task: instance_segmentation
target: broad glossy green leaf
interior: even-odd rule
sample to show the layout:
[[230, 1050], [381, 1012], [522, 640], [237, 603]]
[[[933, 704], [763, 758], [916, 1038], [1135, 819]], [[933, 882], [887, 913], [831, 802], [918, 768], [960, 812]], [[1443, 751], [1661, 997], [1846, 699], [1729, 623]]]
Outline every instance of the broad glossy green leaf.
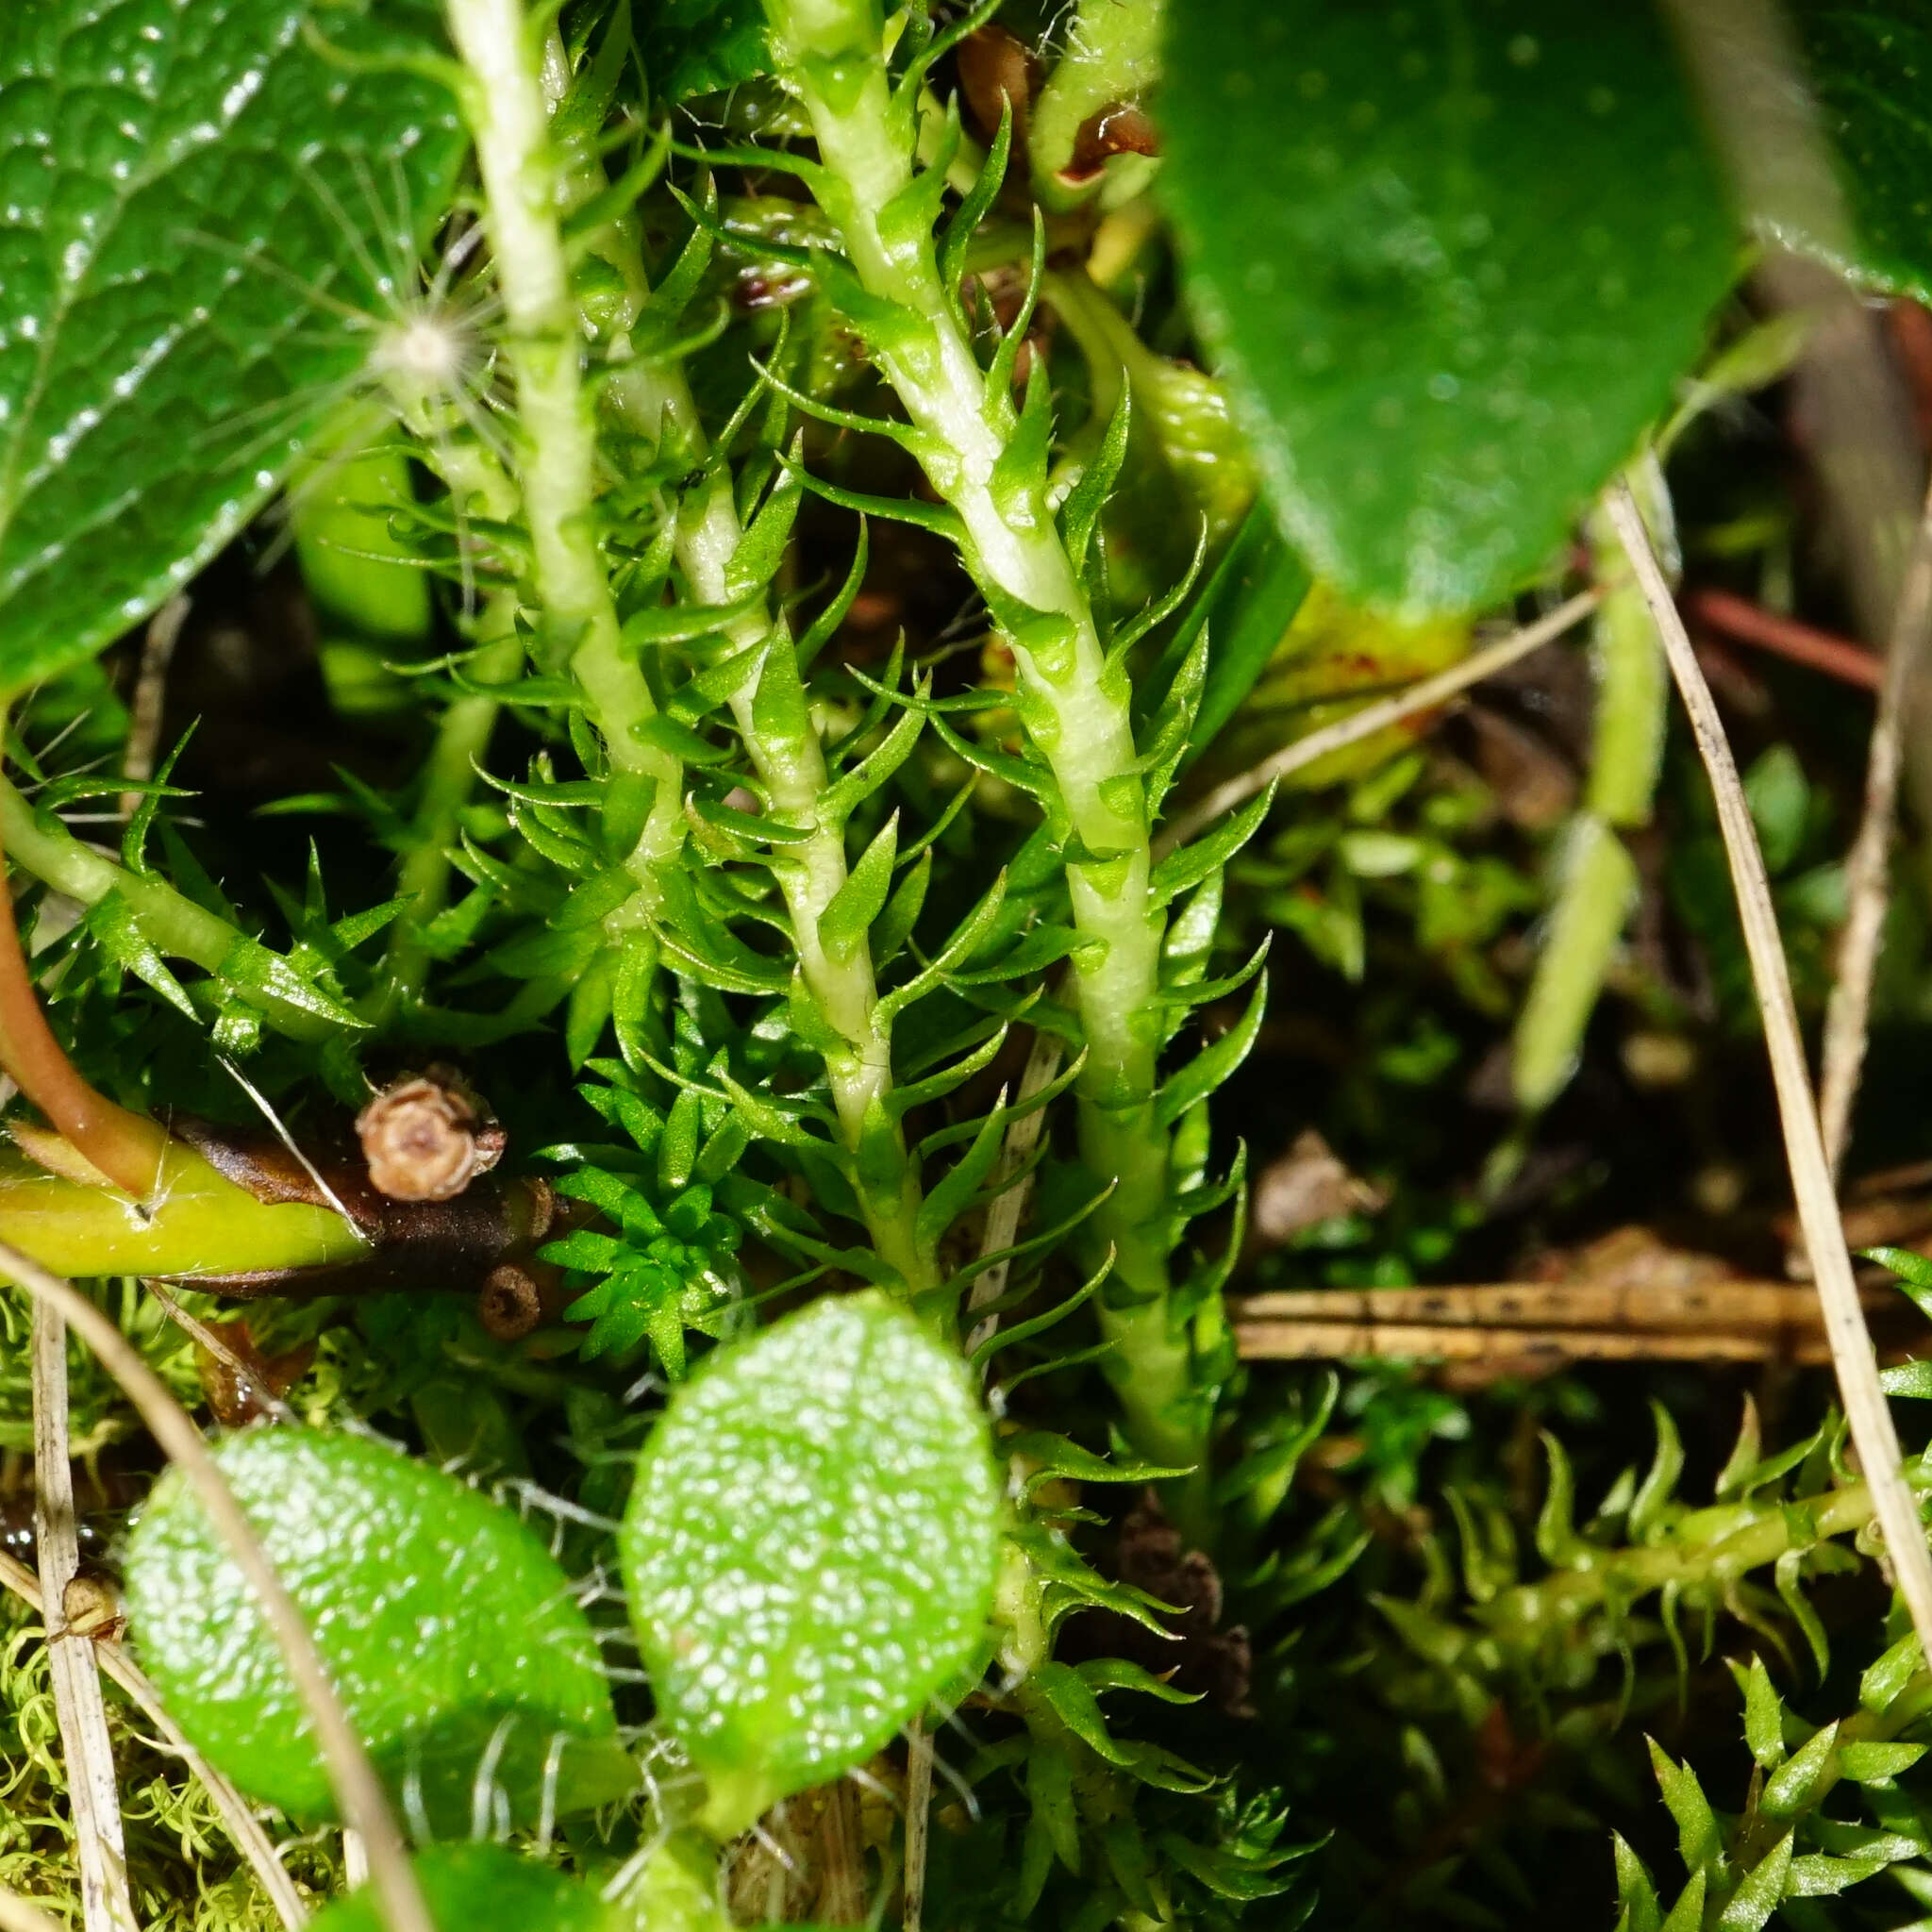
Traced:
[[1191, 300], [1243, 408], [1282, 527], [1320, 577], [1410, 617], [1478, 608], [1506, 591], [1551, 555], [1574, 513], [1625, 458], [1700, 347], [1707, 316], [1736, 271], [1736, 232], [1660, 25], [1645, 1], [1591, 8], [1564, 0], [1482, 0], [1442, 8], [1392, 0], [1191, 1], [1169, 11], [1166, 192], [1186, 242]]
[[[604, 1802], [630, 1784], [595, 1641], [562, 1572], [528, 1524], [440, 1470], [401, 1456], [373, 1439], [289, 1428], [247, 1430], [222, 1442], [217, 1459], [285, 1583], [308, 1619], [324, 1661], [375, 1764], [414, 1819], [443, 1832], [468, 1830], [478, 1767], [491, 1751], [494, 1781], [515, 1817], [537, 1813], [547, 1775], [559, 1809]], [[186, 1482], [173, 1469], [163, 1476], [131, 1537], [125, 1575], [131, 1629], [142, 1661], [189, 1739], [247, 1791], [303, 1819], [329, 1816], [333, 1801], [303, 1702], [247, 1587]], [[554, 1773], [545, 1757], [559, 1738], [561, 1757]]]
[[740, 1831], [777, 1798], [835, 1775], [877, 1749], [973, 1658], [984, 1636], [999, 1541], [1000, 1496], [984, 1417], [957, 1358], [880, 1292], [825, 1299], [721, 1355], [677, 1394], [643, 1453], [620, 1542], [633, 1620], [663, 1719], [684, 1743], [711, 1786], [707, 1822], [723, 1834]]
[[324, 53], [309, 38], [310, 14], [341, 53], [364, 57], [427, 45], [438, 15], [427, 0], [383, 0], [369, 13], [289, 0], [37, 0], [0, 8], [0, 696], [104, 645], [167, 596], [253, 514], [371, 345], [343, 309], [384, 313], [374, 285], [441, 214], [459, 148], [452, 99], [434, 82], [393, 67], [372, 72]]
[[[412, 1863], [434, 1925], [441, 1932], [616, 1932], [618, 1919], [592, 1886], [496, 1844], [481, 1841], [435, 1845], [417, 1855]], [[328, 1905], [311, 1921], [312, 1932], [390, 1932], [374, 1888], [367, 1884]]]
[[1795, 0], [1788, 10], [1807, 61], [1822, 120], [1837, 149], [1856, 233], [1857, 259], [1844, 266], [1867, 285], [1932, 301], [1932, 0]]

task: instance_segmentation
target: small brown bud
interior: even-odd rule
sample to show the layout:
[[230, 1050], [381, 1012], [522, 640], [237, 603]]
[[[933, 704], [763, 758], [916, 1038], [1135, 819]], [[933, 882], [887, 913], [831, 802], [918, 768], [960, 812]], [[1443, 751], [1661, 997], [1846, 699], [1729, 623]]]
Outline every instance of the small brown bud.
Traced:
[[106, 1574], [83, 1568], [71, 1576], [63, 1587], [61, 1607], [62, 1630], [57, 1634], [70, 1637], [117, 1641], [125, 1625], [119, 1589]]
[[482, 1325], [495, 1340], [508, 1342], [519, 1340], [538, 1327], [545, 1313], [544, 1297], [540, 1283], [528, 1270], [512, 1263], [502, 1264], [491, 1271], [479, 1292], [476, 1310]]
[[461, 1193], [473, 1178], [496, 1165], [508, 1139], [500, 1125], [487, 1115], [475, 1094], [447, 1068], [434, 1067], [391, 1084], [365, 1106], [356, 1124], [373, 1187], [390, 1198], [402, 1201], [444, 1201]]

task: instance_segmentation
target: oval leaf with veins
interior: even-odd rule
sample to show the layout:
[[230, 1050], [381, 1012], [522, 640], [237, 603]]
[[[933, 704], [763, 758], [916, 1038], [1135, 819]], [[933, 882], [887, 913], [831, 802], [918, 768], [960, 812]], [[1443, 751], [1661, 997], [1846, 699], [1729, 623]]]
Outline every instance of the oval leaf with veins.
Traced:
[[[594, 1637], [562, 1571], [529, 1526], [484, 1495], [368, 1438], [290, 1428], [255, 1429], [226, 1439], [216, 1453], [222, 1470], [313, 1633], [323, 1662], [380, 1774], [416, 1823], [444, 1834], [467, 1832], [480, 1808], [482, 1824], [604, 1803], [635, 1783], [628, 1758], [614, 1740], [615, 1722]], [[330, 1816], [333, 1803], [308, 1712], [244, 1579], [179, 1471], [163, 1474], [130, 1540], [125, 1577], [131, 1630], [142, 1661], [190, 1740], [248, 1792], [303, 1819]]]
[[984, 1638], [998, 1551], [1000, 1497], [985, 1419], [958, 1359], [880, 1293], [824, 1300], [722, 1355], [676, 1396], [643, 1454], [621, 1541], [632, 1614], [661, 1713], [710, 1783], [709, 1825], [723, 1833], [742, 1829], [774, 1801], [863, 1761], [973, 1659]]

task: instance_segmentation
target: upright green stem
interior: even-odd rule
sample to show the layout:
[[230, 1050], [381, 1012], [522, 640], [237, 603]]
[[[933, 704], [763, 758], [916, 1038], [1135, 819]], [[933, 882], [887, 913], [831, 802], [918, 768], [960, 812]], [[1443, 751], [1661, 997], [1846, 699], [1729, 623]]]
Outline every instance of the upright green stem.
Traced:
[[[377, 1021], [421, 999], [430, 961], [425, 938], [427, 926], [447, 903], [450, 866], [448, 855], [500, 714], [501, 703], [492, 696], [475, 692], [458, 696], [446, 705], [429, 753], [409, 829], [409, 846], [398, 876], [398, 895], [409, 902], [391, 931], [377, 1003]], [[460, 516], [474, 510], [499, 524], [510, 524], [519, 509], [516, 486], [495, 459], [474, 442], [446, 438], [425, 397], [398, 396], [398, 412], [446, 485]], [[472, 633], [476, 647], [469, 661], [469, 675], [489, 687], [513, 680], [524, 669], [524, 644], [516, 630], [516, 597], [506, 590], [485, 597]]]
[[[472, 693], [453, 699], [444, 709], [425, 765], [409, 831], [410, 846], [398, 874], [397, 895], [409, 903], [399, 918], [390, 945], [381, 997], [385, 1012], [418, 1001], [424, 991], [430, 958], [425, 929], [448, 903], [449, 850], [458, 835], [460, 815], [473, 791], [476, 768], [488, 751], [501, 708], [494, 697]], [[512, 680], [523, 668], [524, 644], [513, 629], [514, 608], [507, 596], [486, 605], [479, 626], [482, 647], [470, 661], [470, 672], [478, 681], [492, 684]]]
[[1194, 1391], [1190, 1339], [1174, 1330], [1168, 1295], [1169, 1140], [1155, 1112], [1156, 1062], [1161, 1037], [1158, 974], [1164, 921], [1150, 902], [1149, 824], [1129, 713], [1130, 688], [1124, 666], [1108, 667], [1087, 597], [1044, 501], [1044, 477], [1015, 479], [1001, 467], [1018, 425], [1009, 397], [992, 392], [941, 281], [932, 232], [907, 222], [916, 144], [913, 99], [890, 82], [879, 19], [864, 0], [767, 0], [784, 75], [808, 111], [825, 173], [818, 192], [867, 291], [899, 311], [874, 351], [919, 434], [918, 451], [931, 483], [964, 521], [970, 563], [1001, 601], [1037, 613], [1010, 641], [1020, 675], [1049, 724], [1035, 733], [1057, 778], [1079, 853], [1068, 870], [1074, 919], [1082, 934], [1103, 942], [1081, 959], [1075, 977], [1088, 1057], [1079, 1090], [1083, 1158], [1114, 1190], [1096, 1217], [1097, 1233], [1116, 1253], [1104, 1323], [1116, 1345], [1111, 1362], [1133, 1439], [1144, 1453], [1179, 1463], [1199, 1463], [1205, 1449], [1205, 1407]]
[[[847, 954], [834, 956], [824, 944], [820, 922], [848, 875], [844, 825], [820, 811], [830, 781], [822, 746], [796, 674], [767, 659], [729, 698], [732, 714], [776, 817], [811, 831], [808, 840], [786, 853], [776, 868], [805, 982], [841, 1044], [824, 1053], [828, 1081], [845, 1146], [876, 1177], [858, 1191], [874, 1248], [915, 1295], [938, 1285], [937, 1256], [916, 1234], [923, 1190], [889, 1100], [892, 1084], [890, 1027], [879, 1021], [876, 980], [869, 949], [862, 940]], [[627, 337], [650, 294], [636, 237], [628, 222], [613, 222], [588, 244], [615, 274], [615, 286], [591, 307], [589, 319], [615, 368], [606, 390], [612, 406], [646, 439], [670, 441], [691, 468], [703, 467], [708, 451], [705, 431], [681, 367], [632, 358]], [[720, 606], [743, 594], [731, 571], [743, 535], [727, 472], [720, 470], [679, 510], [675, 549], [691, 589], [704, 602]], [[567, 202], [579, 204], [604, 187], [604, 168], [585, 136], [563, 146]], [[782, 621], [763, 605], [725, 624], [724, 634], [734, 651], [770, 640], [774, 654], [791, 648]], [[554, 106], [564, 98], [571, 78], [561, 42], [552, 35], [543, 62], [545, 89]]]
[[519, 0], [446, 0], [452, 38], [472, 79], [465, 100], [485, 192], [485, 220], [508, 327], [506, 355], [516, 382], [523, 453], [521, 483], [545, 631], [544, 657], [565, 659], [588, 696], [615, 769], [654, 779], [656, 791], [646, 824], [629, 863], [647, 914], [659, 904], [658, 868], [675, 857], [682, 839], [682, 774], [678, 758], [641, 736], [657, 709], [641, 669], [625, 647], [595, 532], [594, 425], [580, 370], [581, 347], [559, 224], [560, 174], [549, 142], [540, 49]]
[[[1596, 686], [1591, 765], [1582, 805], [1565, 830], [1556, 894], [1538, 964], [1514, 1033], [1511, 1077], [1515, 1099], [1525, 1114], [1538, 1114], [1565, 1089], [1580, 1061], [1582, 1043], [1640, 888], [1636, 863], [1620, 835], [1648, 824], [1663, 750], [1670, 687], [1662, 642], [1641, 589], [1624, 574], [1620, 545], [1601, 507], [1586, 524], [1595, 578], [1608, 587], [1595, 616], [1592, 658]], [[1627, 475], [1642, 494], [1646, 521], [1668, 554], [1675, 555], [1674, 525], [1667, 485], [1654, 458], [1633, 464]]]
[[[778, 874], [805, 981], [841, 1044], [824, 1053], [827, 1076], [845, 1145], [856, 1157], [865, 1142], [879, 1162], [879, 1177], [859, 1191], [875, 1248], [914, 1294], [938, 1285], [937, 1257], [915, 1231], [924, 1191], [889, 1101], [892, 1081], [891, 1029], [878, 1018], [878, 992], [869, 946], [862, 937], [844, 957], [836, 957], [824, 945], [820, 921], [848, 877], [843, 823], [827, 821], [818, 808], [830, 782], [819, 739], [794, 671], [788, 702], [761, 707], [756, 679], [732, 695], [732, 712], [777, 817], [813, 830], [809, 838], [780, 864]], [[693, 588], [708, 602], [724, 602], [731, 594], [729, 566], [741, 534], [727, 475], [708, 482], [701, 508], [680, 525], [677, 553]], [[774, 629], [774, 650], [791, 648], [780, 621], [760, 610], [726, 628], [731, 642], [741, 647]], [[703, 438], [680, 374], [675, 416], [689, 437]]]

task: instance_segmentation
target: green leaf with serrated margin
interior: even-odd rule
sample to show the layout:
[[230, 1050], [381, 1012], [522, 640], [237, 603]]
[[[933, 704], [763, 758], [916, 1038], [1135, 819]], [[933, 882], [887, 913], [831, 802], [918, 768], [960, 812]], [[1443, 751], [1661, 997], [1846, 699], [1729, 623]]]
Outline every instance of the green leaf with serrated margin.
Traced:
[[1320, 575], [1359, 598], [1415, 616], [1478, 608], [1510, 589], [1556, 549], [1573, 514], [1613, 474], [1700, 350], [1707, 320], [1739, 268], [1739, 237], [1659, 20], [1650, 4], [1578, 9], [1564, 0], [1499, 0], [1479, 9], [1416, 8], [1399, 0], [1283, 0], [1258, 11], [1245, 0], [1194, 0], [1170, 10], [1163, 100], [1165, 191], [1188, 248], [1193, 306], [1243, 408], [1282, 529]]
[[684, 1745], [710, 1786], [706, 1820], [724, 1836], [745, 1827], [774, 1801], [863, 1761], [976, 1655], [984, 1638], [998, 1552], [1000, 1498], [986, 1423], [957, 1359], [880, 1292], [822, 1301], [714, 1357], [675, 1398], [645, 1449], [619, 1541], [634, 1621], [662, 1720]]
[[110, 958], [153, 989], [192, 1021], [200, 1022], [192, 1001], [157, 947], [148, 939], [118, 891], [110, 892], [89, 910], [85, 924]]
[[1908, 1770], [1924, 1757], [1928, 1747], [1925, 1743], [1874, 1740], [1848, 1742], [1840, 1747], [1839, 1765], [1844, 1777], [1854, 1783], [1865, 1784], [1893, 1779]]
[[1767, 1772], [1774, 1770], [1787, 1757], [1783, 1735], [1783, 1708], [1761, 1657], [1754, 1654], [1748, 1671], [1737, 1672], [1745, 1701], [1744, 1724], [1746, 1742], [1757, 1763]]
[[1706, 1872], [1700, 1869], [1693, 1872], [1684, 1890], [1679, 1895], [1662, 1927], [1662, 1932], [1700, 1932], [1703, 1923], [1707, 1882]]
[[1921, 1359], [1900, 1364], [1882, 1370], [1880, 1375], [1881, 1386], [1886, 1395], [1905, 1398], [1932, 1399], [1932, 1359]]
[[1786, 1882], [1787, 1898], [1831, 1897], [1884, 1870], [1893, 1860], [1882, 1856], [1839, 1857], [1818, 1855], [1804, 1855], [1791, 1859]]
[[1179, 633], [1163, 656], [1163, 666], [1178, 663], [1202, 628], [1208, 637], [1208, 665], [1182, 764], [1183, 770], [1215, 741], [1264, 672], [1307, 594], [1312, 580], [1304, 561], [1282, 539], [1269, 505], [1257, 504], [1250, 512], [1199, 595]]
[[1774, 1818], [1793, 1818], [1811, 1807], [1838, 1774], [1836, 1745], [1838, 1724], [1834, 1722], [1814, 1734], [1789, 1760], [1766, 1779], [1760, 1801], [1763, 1813]]
[[887, 782], [909, 756], [925, 723], [921, 712], [908, 708], [896, 720], [885, 738], [855, 766], [836, 780], [820, 798], [818, 808], [821, 823], [839, 824], [860, 803]]
[[1043, 1696], [1067, 1728], [1105, 1760], [1117, 1764], [1125, 1763], [1125, 1756], [1108, 1729], [1092, 1687], [1071, 1666], [1054, 1659], [1036, 1667], [1029, 1681], [1031, 1688]]
[[895, 812], [869, 845], [820, 915], [819, 935], [825, 951], [836, 962], [844, 963], [854, 958], [873, 924], [885, 909], [891, 890], [896, 854], [898, 816]]
[[1661, 1913], [1655, 1888], [1647, 1870], [1621, 1834], [1612, 1832], [1612, 1844], [1620, 1914], [1616, 1932], [1660, 1932]]
[[1722, 1841], [1716, 1820], [1694, 1772], [1687, 1765], [1678, 1765], [1652, 1740], [1647, 1740], [1651, 1758], [1665, 1804], [1678, 1828], [1680, 1852], [1686, 1868], [1697, 1877], [1722, 1857]]
[[1900, 1290], [1928, 1317], [1932, 1317], [1932, 1258], [1913, 1251], [1892, 1246], [1878, 1246], [1859, 1251], [1861, 1258], [1869, 1259], [1890, 1270], [1897, 1276]]
[[1792, 1857], [1794, 1834], [1788, 1832], [1742, 1880], [1715, 1921], [1715, 1932], [1760, 1932], [1783, 1899]]
[[[139, 0], [37, 0], [0, 15], [0, 693], [12, 692], [108, 643], [178, 587], [255, 513], [296, 453], [301, 439], [368, 355], [371, 331], [339, 323], [340, 305], [385, 313], [363, 263], [414, 253], [441, 215], [460, 148], [452, 98], [431, 80], [396, 70], [353, 71], [308, 42], [308, 0], [211, 0], [158, 8]], [[426, 48], [438, 29], [428, 0], [394, 0], [369, 17], [330, 8], [321, 24], [337, 45], [358, 56]]]
[[1920, 1669], [1921, 1652], [1918, 1637], [1913, 1633], [1901, 1639], [1887, 1649], [1862, 1674], [1859, 1689], [1859, 1703], [1863, 1709], [1881, 1714], [1904, 1690]]
[[1249, 841], [1266, 817], [1274, 794], [1272, 785], [1198, 839], [1165, 857], [1153, 871], [1149, 887], [1151, 902], [1158, 908], [1220, 869]]
[[1007, 1456], [1037, 1464], [1040, 1476], [1064, 1476], [1085, 1482], [1114, 1483], [1147, 1483], [1185, 1474], [1188, 1470], [1161, 1466], [1122, 1457], [1110, 1459], [1090, 1451], [1061, 1435], [1045, 1431], [1024, 1431], [1002, 1440], [1001, 1448]]
[[1097, 1692], [1117, 1689], [1130, 1690], [1168, 1703], [1186, 1704], [1199, 1702], [1205, 1693], [1188, 1691], [1151, 1673], [1142, 1666], [1124, 1658], [1104, 1657], [1084, 1661], [1075, 1667], [1079, 1675]]
[[1237, 1070], [1252, 1049], [1260, 1028], [1267, 993], [1266, 980], [1257, 981], [1242, 1017], [1231, 1027], [1207, 1046], [1158, 1089], [1155, 1098], [1156, 1119], [1164, 1126], [1171, 1126], [1194, 1106], [1213, 1092]]
[[968, 1148], [936, 1184], [928, 1189], [917, 1214], [916, 1230], [921, 1245], [930, 1251], [971, 1203], [997, 1161], [1009, 1111], [1002, 1106], [990, 1112], [978, 1127]]
[[[542, 1802], [546, 1755], [556, 1738], [570, 1740], [558, 1790], [564, 1802], [595, 1805], [621, 1794], [635, 1779], [621, 1750], [596, 1642], [561, 1570], [528, 1525], [443, 1472], [404, 1457], [373, 1439], [284, 1427], [230, 1435], [216, 1451], [221, 1469], [305, 1618], [350, 1718], [390, 1788], [400, 1794], [412, 1780], [439, 1829], [467, 1829], [476, 1770], [500, 1725], [507, 1726], [494, 1777], [518, 1816], [534, 1817]], [[170, 1468], [131, 1535], [125, 1576], [130, 1625], [142, 1660], [189, 1740], [250, 1794], [307, 1819], [331, 1816], [334, 1802], [307, 1708], [243, 1578], [185, 1478]]]

